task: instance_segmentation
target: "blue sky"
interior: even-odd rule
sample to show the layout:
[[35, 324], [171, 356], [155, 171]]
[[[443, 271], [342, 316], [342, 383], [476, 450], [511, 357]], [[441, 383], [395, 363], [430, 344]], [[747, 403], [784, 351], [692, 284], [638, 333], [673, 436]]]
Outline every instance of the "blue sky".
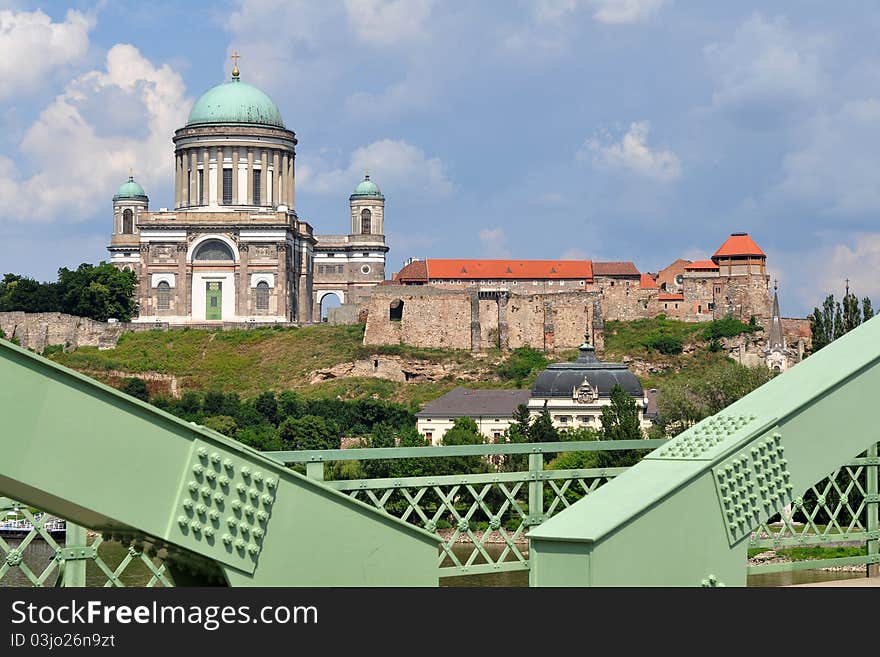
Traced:
[[172, 132], [184, 123], [191, 104], [205, 89], [229, 77], [231, 51], [239, 50], [242, 79], [269, 92], [298, 138], [296, 211], [322, 234], [347, 231], [347, 197], [367, 166], [385, 193], [390, 272], [408, 257], [585, 258], [634, 261], [642, 271], [655, 271], [678, 257], [707, 258], [732, 231], [749, 231], [767, 253], [771, 273], [779, 279], [783, 314], [804, 315], [830, 290], [840, 294], [847, 276], [858, 295], [880, 296], [880, 40], [880, 4], [866, 1], [725, 3], [678, 0], [546, 0], [486, 2], [415, 0], [144, 2], [122, 0], [30, 3], [0, 1], [0, 238], [0, 268], [51, 280], [58, 267], [103, 260], [110, 229], [112, 195], [132, 166], [154, 209], [172, 205]]

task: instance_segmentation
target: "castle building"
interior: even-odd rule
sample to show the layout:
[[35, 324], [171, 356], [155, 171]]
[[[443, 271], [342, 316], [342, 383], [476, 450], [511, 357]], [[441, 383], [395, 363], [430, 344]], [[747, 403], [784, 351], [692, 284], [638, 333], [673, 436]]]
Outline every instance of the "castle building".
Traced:
[[[286, 127], [277, 105], [262, 90], [241, 81], [237, 64], [230, 80], [206, 91], [195, 103], [184, 126], [174, 133], [174, 208], [150, 211], [146, 191], [130, 176], [113, 197], [113, 226], [110, 245], [110, 263], [137, 274], [139, 315], [135, 321], [192, 324], [232, 322], [312, 322], [329, 285], [349, 296], [354, 289], [376, 284], [384, 278], [384, 197], [368, 176], [350, 197], [351, 235], [314, 235], [312, 226], [295, 212], [295, 165], [297, 136]], [[336, 258], [343, 264], [340, 270], [316, 272], [315, 263]]]

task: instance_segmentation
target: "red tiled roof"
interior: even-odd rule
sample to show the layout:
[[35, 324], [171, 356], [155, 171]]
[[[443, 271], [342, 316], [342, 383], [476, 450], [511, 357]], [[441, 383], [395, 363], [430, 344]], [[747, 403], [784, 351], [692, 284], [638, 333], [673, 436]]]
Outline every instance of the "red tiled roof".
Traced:
[[714, 262], [710, 260], [701, 260], [699, 261], [695, 261], [685, 267], [685, 271], [700, 270], [716, 270], [720, 267]]
[[713, 255], [713, 258], [718, 257], [745, 256], [761, 256], [766, 257], [766, 255], [761, 249], [747, 233], [733, 233], [721, 246]]
[[403, 284], [410, 283], [424, 283], [428, 281], [426, 261], [414, 260], [402, 268], [395, 278], [395, 281]]
[[683, 293], [666, 293], [664, 294], [659, 294], [657, 298], [660, 301], [683, 301], [684, 299]]
[[641, 274], [640, 279], [640, 289], [658, 289], [658, 286], [654, 277], [649, 274]]
[[623, 262], [593, 262], [593, 272], [595, 276], [640, 276], [640, 273], [633, 263], [629, 261]]
[[593, 277], [592, 263], [588, 260], [498, 260], [454, 259], [427, 259], [427, 276], [432, 280], [443, 279], [578, 279], [591, 281]]

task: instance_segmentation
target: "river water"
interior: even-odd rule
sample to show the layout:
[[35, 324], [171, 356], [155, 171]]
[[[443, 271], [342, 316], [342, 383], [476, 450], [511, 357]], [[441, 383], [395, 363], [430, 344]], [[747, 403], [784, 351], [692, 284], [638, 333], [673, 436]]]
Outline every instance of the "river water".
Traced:
[[[816, 570], [751, 575], [748, 579], [748, 586], [753, 587], [781, 586], [864, 577], [864, 572], [832, 572]], [[528, 587], [528, 571], [523, 571], [497, 573], [440, 578], [440, 587]], [[54, 558], [54, 550], [42, 540], [34, 540], [25, 551], [24, 561], [38, 577]], [[135, 559], [128, 566], [120, 578], [126, 586], [145, 586], [153, 576], [149, 570], [139, 559]], [[129, 551], [118, 543], [104, 542], [99, 549], [99, 555], [112, 571], [116, 568]], [[30, 586], [29, 582], [19, 568], [12, 568], [0, 581], [0, 587], [15, 587]], [[91, 559], [86, 566], [86, 582], [88, 586], [103, 586], [108, 578]], [[469, 544], [459, 544], [453, 548], [458, 558], [464, 562], [472, 550]], [[494, 557], [500, 555], [504, 545], [487, 545], [487, 551]], [[48, 580], [47, 585], [52, 586], [57, 575], [57, 569]], [[7, 540], [11, 547], [18, 545], [20, 540]]]

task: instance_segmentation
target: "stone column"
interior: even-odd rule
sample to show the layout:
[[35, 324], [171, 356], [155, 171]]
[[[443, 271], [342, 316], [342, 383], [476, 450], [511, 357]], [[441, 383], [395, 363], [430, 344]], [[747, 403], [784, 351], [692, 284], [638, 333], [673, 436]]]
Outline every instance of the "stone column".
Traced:
[[287, 191], [285, 193], [287, 204], [290, 208], [294, 208], [295, 198], [295, 190], [294, 167], [295, 154], [291, 153], [288, 158], [288, 162], [285, 168], [285, 187]]
[[507, 311], [509, 298], [509, 293], [505, 292], [501, 292], [497, 298], [498, 312], [498, 347], [503, 351], [509, 350], [509, 338], [508, 315]]
[[176, 208], [180, 206], [180, 154], [175, 152], [174, 157], [174, 207]]
[[277, 149], [273, 151], [273, 174], [272, 185], [271, 204], [269, 198], [265, 199], [266, 204], [270, 204], [273, 206], [277, 206], [280, 202], [279, 190], [281, 186], [279, 185], [280, 159], [279, 151]]
[[554, 316], [555, 312], [550, 301], [544, 301], [543, 306], [544, 315], [543, 330], [543, 334], [544, 338], [543, 343], [543, 349], [545, 352], [554, 350], [555, 344], [555, 331]]
[[470, 298], [471, 310], [470, 339], [470, 347], [472, 352], [479, 352], [481, 349], [481, 327], [480, 318], [479, 295], [478, 288], [473, 287], [468, 289], [468, 293]]
[[268, 161], [268, 153], [264, 148], [261, 152], [261, 168], [260, 191], [260, 205], [264, 207], [267, 203], [267, 183]]
[[178, 243], [176, 248], [178, 261], [178, 268], [176, 284], [176, 295], [177, 301], [175, 309], [175, 314], [179, 316], [191, 316], [191, 311], [189, 307], [191, 295], [190, 292], [190, 284], [187, 278], [187, 265], [186, 261], [187, 245], [184, 241], [183, 243]]
[[190, 181], [189, 192], [188, 205], [193, 205], [197, 204], [198, 196], [198, 179], [197, 175], [198, 161], [198, 150], [194, 148], [190, 150], [189, 157], [190, 162], [189, 181]]
[[203, 166], [202, 185], [203, 189], [201, 190], [202, 200], [202, 205], [208, 205], [210, 202], [209, 196], [210, 192], [210, 154], [209, 149], [205, 148], [203, 151]]
[[249, 147], [247, 150], [247, 199], [246, 203], [249, 205], [254, 205], [254, 191], [253, 186], [254, 164], [253, 149]]
[[224, 156], [224, 152], [222, 147], [215, 147], [215, 156], [217, 164], [216, 177], [216, 186], [217, 190], [216, 201], [217, 205], [222, 205], [223, 197], [223, 178]]
[[183, 205], [184, 189], [184, 157], [183, 153], [176, 153], [176, 175], [175, 198], [175, 207], [179, 207]]
[[240, 317], [250, 315], [249, 265], [249, 244], [240, 242], [238, 246], [239, 252], [239, 276], [238, 287], [236, 297], [236, 314]]
[[232, 154], [232, 205], [239, 205], [238, 190], [238, 180], [239, 152], [238, 147], [233, 147]]

